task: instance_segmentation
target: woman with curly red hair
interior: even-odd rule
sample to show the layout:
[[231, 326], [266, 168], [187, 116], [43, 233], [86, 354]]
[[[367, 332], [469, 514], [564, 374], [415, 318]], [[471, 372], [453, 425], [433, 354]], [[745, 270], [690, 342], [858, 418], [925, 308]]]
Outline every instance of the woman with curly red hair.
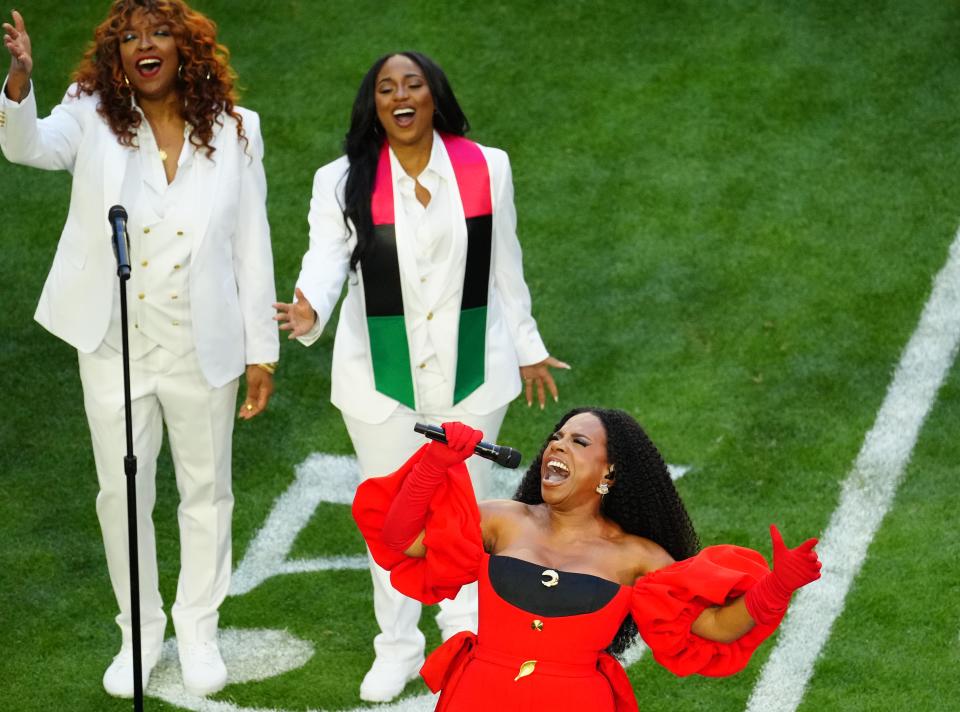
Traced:
[[228, 590], [231, 564], [231, 442], [239, 379], [245, 373], [247, 389], [238, 417], [249, 420], [267, 408], [279, 346], [271, 305], [275, 296], [258, 115], [237, 106], [227, 48], [217, 42], [215, 24], [180, 0], [116, 0], [99, 26], [63, 100], [47, 118], [37, 119], [31, 42], [19, 12], [2, 28], [12, 64], [0, 95], [0, 148], [9, 161], [48, 170], [69, 170], [73, 176], [69, 211], [35, 316], [46, 329], [76, 347], [100, 490], [97, 505], [111, 581], [118, 602], [122, 647], [102, 678], [107, 693], [125, 698], [134, 695], [124, 471], [125, 429], [122, 382], [120, 297], [107, 214], [111, 204], [127, 208], [132, 272], [127, 291], [133, 296], [127, 316], [134, 447], [138, 460], [137, 494], [143, 685], [160, 656], [166, 622], [159, 591], [152, 514], [157, 459], [166, 426], [178, 486], [181, 570], [172, 612], [185, 688], [196, 695], [212, 694], [223, 687], [228, 676], [217, 646], [218, 609]]

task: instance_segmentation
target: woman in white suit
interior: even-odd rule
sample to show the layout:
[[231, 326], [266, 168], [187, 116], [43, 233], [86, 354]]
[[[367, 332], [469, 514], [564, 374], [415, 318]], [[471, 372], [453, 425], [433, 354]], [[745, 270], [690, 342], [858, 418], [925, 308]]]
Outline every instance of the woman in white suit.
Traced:
[[[310, 239], [292, 304], [277, 303], [279, 327], [307, 345], [316, 341], [330, 317], [346, 280], [348, 285], [334, 343], [331, 402], [341, 410], [364, 478], [394, 471], [423, 439], [412, 430], [415, 423], [463, 420], [495, 440], [509, 403], [525, 384], [528, 406], [536, 396], [542, 409], [547, 393], [558, 397], [549, 367], [570, 368], [547, 353], [532, 316], [530, 296], [523, 277], [509, 160], [502, 150], [480, 146], [463, 137], [470, 127], [441, 68], [420, 53], [406, 52], [381, 57], [365, 75], [354, 104], [344, 156], [316, 171], [309, 216]], [[374, 640], [376, 659], [360, 686], [361, 699], [385, 702], [399, 694], [423, 662], [424, 639], [417, 627], [421, 605], [391, 588], [388, 574], [371, 561], [375, 612], [381, 631]], [[462, 629], [476, 629], [475, 589], [441, 605], [438, 621], [444, 640]], [[476, 458], [468, 463], [478, 498], [483, 496], [490, 463]]]
[[227, 672], [217, 647], [218, 609], [228, 590], [231, 564], [231, 441], [239, 379], [245, 372], [247, 392], [238, 416], [248, 420], [263, 411], [273, 390], [272, 375], [280, 349], [271, 306], [275, 296], [258, 115], [236, 106], [227, 50], [216, 42], [216, 25], [178, 0], [116, 0], [95, 35], [61, 104], [41, 120], [30, 79], [33, 66], [30, 40], [19, 12], [3, 28], [12, 63], [0, 99], [0, 148], [10, 161], [49, 170], [64, 169], [74, 174], [69, 212], [35, 316], [44, 327], [77, 348], [84, 397], [100, 487], [97, 506], [110, 576], [120, 612], [121, 649], [102, 677], [106, 692], [123, 698], [133, 695], [132, 652], [124, 470], [125, 437], [118, 282], [107, 215], [110, 206], [121, 203], [128, 211], [132, 275], [127, 285], [134, 451], [138, 458], [137, 496], [144, 687], [160, 654], [166, 622], [159, 593], [152, 511], [155, 495], [156, 459], [166, 425], [178, 483], [181, 569], [172, 611], [184, 683], [195, 694], [209, 694], [224, 687]]

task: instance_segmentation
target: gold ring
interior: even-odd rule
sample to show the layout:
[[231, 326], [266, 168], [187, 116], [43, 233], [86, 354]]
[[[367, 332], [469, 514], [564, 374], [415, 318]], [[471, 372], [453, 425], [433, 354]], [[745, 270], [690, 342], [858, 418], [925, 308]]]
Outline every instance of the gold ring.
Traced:
[[255, 408], [254, 407], [253, 405], [248, 403], [246, 406], [245, 405], [247, 411], [251, 411]]

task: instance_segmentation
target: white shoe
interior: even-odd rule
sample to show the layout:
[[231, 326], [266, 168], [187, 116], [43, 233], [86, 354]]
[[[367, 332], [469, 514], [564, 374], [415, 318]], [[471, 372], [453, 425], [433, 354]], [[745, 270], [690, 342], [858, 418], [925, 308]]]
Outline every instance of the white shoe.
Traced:
[[218, 692], [225, 686], [227, 679], [227, 671], [215, 640], [201, 643], [178, 643], [178, 650], [184, 687], [190, 693], [197, 696], [205, 696]]
[[[134, 694], [133, 659], [133, 646], [123, 645], [120, 650], [106, 670], [103, 677], [103, 686], [106, 692], [114, 697], [125, 698], [133, 698]], [[145, 651], [141, 650], [141, 669], [142, 689], [146, 690], [150, 675], [160, 656], [159, 651]]]
[[422, 656], [412, 661], [401, 662], [376, 658], [373, 664], [361, 683], [359, 694], [361, 700], [372, 702], [388, 702], [400, 694], [408, 682], [418, 677], [420, 669], [425, 661]]

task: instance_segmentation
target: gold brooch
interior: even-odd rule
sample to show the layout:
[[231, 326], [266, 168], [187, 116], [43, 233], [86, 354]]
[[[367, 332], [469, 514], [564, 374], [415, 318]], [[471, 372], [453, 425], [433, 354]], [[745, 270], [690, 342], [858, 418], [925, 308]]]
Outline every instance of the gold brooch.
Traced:
[[531, 675], [534, 671], [537, 660], [529, 660], [522, 663], [520, 667], [517, 675], [514, 679], [515, 682], [522, 678]]
[[531, 623], [531, 628], [535, 631], [543, 631], [543, 622], [539, 619], [534, 619]]
[[552, 587], [557, 585], [559, 580], [559, 575], [554, 569], [547, 569], [541, 573], [543, 580], [540, 582], [546, 587]]

